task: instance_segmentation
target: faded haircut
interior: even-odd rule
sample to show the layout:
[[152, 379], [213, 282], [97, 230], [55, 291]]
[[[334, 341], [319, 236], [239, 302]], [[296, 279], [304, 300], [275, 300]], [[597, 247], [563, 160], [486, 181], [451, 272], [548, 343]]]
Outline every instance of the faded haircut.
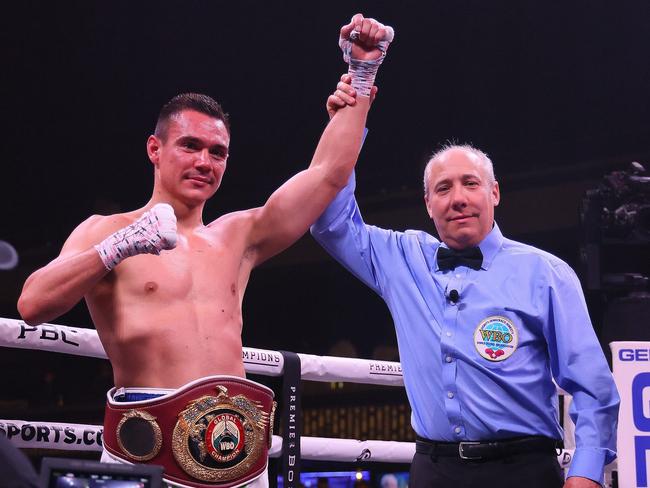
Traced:
[[207, 95], [196, 93], [182, 93], [174, 97], [163, 106], [159, 114], [156, 125], [154, 134], [159, 138], [165, 142], [170, 120], [177, 114], [185, 110], [191, 110], [199, 112], [219, 120], [223, 121], [229, 136], [230, 132], [229, 116], [224, 111], [220, 104]]

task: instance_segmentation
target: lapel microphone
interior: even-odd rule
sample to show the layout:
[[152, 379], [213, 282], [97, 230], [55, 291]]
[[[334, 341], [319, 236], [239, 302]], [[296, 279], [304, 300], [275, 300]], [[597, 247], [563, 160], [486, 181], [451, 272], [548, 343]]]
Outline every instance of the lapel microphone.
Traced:
[[451, 289], [449, 292], [448, 297], [453, 304], [454, 302], [454, 304], [458, 302], [460, 297], [459, 292], [455, 289]]

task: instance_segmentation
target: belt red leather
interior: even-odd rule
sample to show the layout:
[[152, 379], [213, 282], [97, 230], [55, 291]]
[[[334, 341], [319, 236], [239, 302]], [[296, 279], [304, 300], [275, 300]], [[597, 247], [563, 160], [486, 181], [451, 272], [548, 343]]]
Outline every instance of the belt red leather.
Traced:
[[103, 440], [105, 449], [115, 457], [133, 463], [159, 464], [164, 467], [164, 479], [191, 487], [204, 488], [212, 487], [231, 488], [252, 481], [263, 473], [267, 466], [275, 406], [272, 389], [240, 377], [222, 376], [211, 376], [194, 381], [169, 394], [154, 399], [134, 402], [116, 402], [112, 399], [115, 388], [109, 391], [105, 412]]

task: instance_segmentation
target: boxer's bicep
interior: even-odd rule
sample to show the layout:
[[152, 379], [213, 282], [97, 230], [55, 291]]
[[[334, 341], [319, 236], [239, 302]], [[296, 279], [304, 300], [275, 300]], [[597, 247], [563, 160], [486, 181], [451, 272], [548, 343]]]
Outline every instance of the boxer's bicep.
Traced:
[[336, 185], [329, 182], [322, 174], [322, 168], [312, 167], [295, 175], [274, 192], [264, 206], [255, 210], [250, 235], [250, 247], [255, 250], [256, 264], [260, 263], [287, 248], [305, 234], [311, 225], [321, 214], [334, 197], [339, 189]]
[[35, 271], [27, 278], [17, 304], [21, 316], [29, 325], [36, 325], [53, 320], [70, 310], [107, 272], [98, 254], [91, 245], [92, 241], [106, 231], [106, 225], [101, 223], [102, 217], [95, 218], [91, 217], [76, 228], [66, 241], [60, 255], [45, 266]]

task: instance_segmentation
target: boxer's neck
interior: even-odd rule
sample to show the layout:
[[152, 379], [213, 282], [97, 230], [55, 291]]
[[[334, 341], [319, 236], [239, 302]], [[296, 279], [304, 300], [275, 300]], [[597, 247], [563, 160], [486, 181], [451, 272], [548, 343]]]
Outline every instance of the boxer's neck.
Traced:
[[143, 209], [147, 210], [158, 203], [168, 203], [173, 207], [177, 222], [177, 227], [180, 232], [190, 231], [204, 226], [203, 217], [203, 210], [205, 202], [195, 205], [190, 204], [173, 199], [164, 199], [156, 198], [155, 193]]

